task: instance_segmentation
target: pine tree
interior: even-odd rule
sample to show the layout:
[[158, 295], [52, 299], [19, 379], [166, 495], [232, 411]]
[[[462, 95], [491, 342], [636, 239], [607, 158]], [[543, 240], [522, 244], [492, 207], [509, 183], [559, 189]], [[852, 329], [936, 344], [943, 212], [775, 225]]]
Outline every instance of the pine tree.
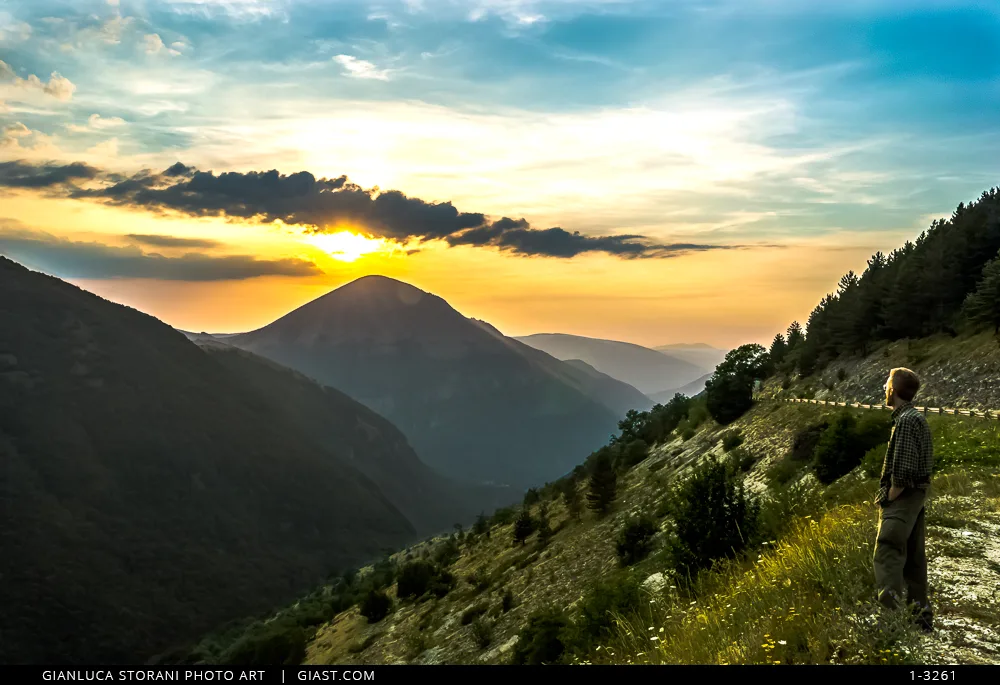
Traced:
[[554, 533], [553, 532], [549, 523], [548, 517], [543, 515], [538, 522], [538, 544], [543, 547], [548, 545]]
[[804, 340], [802, 328], [798, 321], [793, 321], [786, 331], [787, 350], [790, 352], [796, 349]]
[[784, 335], [778, 333], [773, 340], [769, 350], [769, 354], [772, 362], [775, 367], [779, 366], [785, 358], [787, 350], [787, 347]]
[[525, 544], [526, 539], [535, 531], [535, 523], [528, 510], [525, 507], [520, 513], [514, 524], [513, 534], [515, 543]]
[[964, 312], [968, 319], [974, 323], [993, 326], [995, 334], [1000, 334], [1000, 255], [987, 264], [982, 271], [982, 277], [975, 291], [968, 296], [964, 305]]
[[571, 480], [563, 493], [566, 507], [568, 512], [572, 518], [579, 520], [581, 513], [581, 500], [575, 480]]
[[589, 482], [589, 491], [587, 495], [588, 507], [602, 516], [607, 513], [616, 497], [617, 477], [610, 456], [606, 453], [600, 453], [594, 463]]

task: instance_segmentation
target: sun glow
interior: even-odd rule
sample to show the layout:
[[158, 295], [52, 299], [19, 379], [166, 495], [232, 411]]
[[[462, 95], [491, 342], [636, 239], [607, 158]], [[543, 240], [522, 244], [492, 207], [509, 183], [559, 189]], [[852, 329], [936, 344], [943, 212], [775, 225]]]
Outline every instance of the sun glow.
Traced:
[[371, 238], [346, 230], [335, 233], [323, 233], [311, 234], [305, 237], [305, 241], [328, 253], [332, 258], [347, 262], [352, 262], [365, 255], [380, 251], [385, 247], [386, 240]]

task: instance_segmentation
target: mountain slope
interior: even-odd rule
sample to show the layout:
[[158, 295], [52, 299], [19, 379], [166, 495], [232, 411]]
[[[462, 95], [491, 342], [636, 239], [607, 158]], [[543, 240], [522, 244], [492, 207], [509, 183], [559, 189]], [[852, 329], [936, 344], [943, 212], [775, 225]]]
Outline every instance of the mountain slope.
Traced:
[[703, 369], [688, 362], [635, 344], [563, 334], [536, 334], [516, 339], [562, 360], [579, 359], [605, 374], [631, 385], [647, 395], [683, 385], [694, 380], [705, 373]]
[[461, 315], [440, 298], [393, 279], [372, 276], [359, 279], [305, 305], [261, 329], [229, 338], [227, 342], [272, 359], [343, 391], [390, 419], [406, 436], [424, 461], [448, 476], [525, 487], [560, 476], [577, 463], [579, 453], [587, 453], [603, 443], [616, 426], [620, 415], [566, 382], [567, 367]]
[[259, 611], [289, 598], [333, 570], [364, 560], [414, 537], [414, 528], [366, 476], [341, 455], [377, 452], [413, 459], [395, 430], [346, 398], [336, 396], [337, 414], [326, 446], [301, 433], [299, 424], [274, 410], [274, 403], [225, 363], [157, 320], [0, 257], [0, 475], [0, 663], [133, 663], [222, 621]]
[[682, 344], [661, 345], [653, 349], [674, 358], [683, 360], [701, 368], [710, 374], [725, 357], [727, 350], [715, 348], [703, 343]]
[[[212, 353], [219, 363], [232, 371], [236, 383], [247, 392], [262, 397], [270, 412], [294, 426], [298, 435], [307, 437], [317, 444], [328, 445], [337, 450], [338, 455], [374, 481], [385, 495], [413, 524], [420, 534], [429, 534], [451, 529], [453, 523], [469, 521], [481, 511], [493, 509], [511, 496], [504, 490], [460, 483], [447, 479], [426, 466], [412, 450], [401, 432], [385, 419], [342, 393], [276, 363], [225, 343], [202, 341], [199, 345]], [[357, 435], [355, 444], [341, 444], [342, 435]]]
[[564, 360], [563, 365], [579, 372], [579, 382], [582, 389], [589, 395], [596, 398], [603, 398], [603, 403], [615, 410], [617, 414], [624, 416], [630, 409], [644, 410], [649, 408], [653, 405], [653, 401], [633, 387], [598, 371], [584, 361], [576, 359]]
[[711, 373], [702, 376], [692, 382], [678, 388], [671, 389], [660, 393], [656, 393], [650, 396], [650, 399], [658, 403], [664, 403], [668, 402], [678, 393], [689, 397], [693, 397], [702, 392], [705, 388], [706, 382], [712, 377]]

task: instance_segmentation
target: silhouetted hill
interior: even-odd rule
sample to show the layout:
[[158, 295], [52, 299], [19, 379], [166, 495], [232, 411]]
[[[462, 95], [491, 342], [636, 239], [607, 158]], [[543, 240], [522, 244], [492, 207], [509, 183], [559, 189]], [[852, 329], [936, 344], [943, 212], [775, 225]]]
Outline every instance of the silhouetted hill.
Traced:
[[705, 370], [686, 361], [631, 343], [590, 338], [565, 334], [537, 334], [518, 338], [522, 342], [562, 360], [579, 359], [601, 372], [630, 385], [647, 395], [683, 385], [704, 374]]
[[[336, 450], [339, 456], [373, 480], [390, 501], [413, 523], [419, 534], [429, 534], [450, 530], [455, 522], [470, 522], [481, 511], [489, 511], [516, 496], [503, 489], [468, 484], [450, 480], [432, 470], [417, 457], [401, 432], [387, 420], [339, 391], [321, 384], [295, 371], [242, 349], [216, 341], [199, 340], [199, 345], [214, 353], [220, 363], [232, 370], [235, 381], [245, 392], [263, 397], [270, 411], [295, 426], [297, 433]], [[353, 444], [343, 444], [342, 436], [354, 434], [358, 439]]]
[[580, 373], [578, 382], [580, 386], [590, 396], [604, 398], [605, 404], [623, 416], [630, 409], [645, 410], [651, 408], [654, 404], [651, 399], [633, 387], [597, 370], [582, 360], [576, 359], [571, 359], [563, 362], [563, 364]]
[[307, 408], [293, 392], [284, 411], [275, 410], [285, 398], [270, 396], [271, 389], [290, 385], [270, 378], [245, 358], [203, 350], [162, 322], [0, 257], [0, 547], [0, 663], [132, 663], [230, 619], [264, 610], [312, 585], [332, 571], [372, 558], [415, 537], [415, 529], [356, 463], [366, 456], [412, 465], [414, 458], [397, 430], [348, 398], [327, 390], [328, 433], [321, 437], [303, 429]]
[[667, 390], [661, 393], [656, 393], [649, 398], [655, 402], [664, 404], [668, 402], [678, 393], [692, 398], [702, 392], [705, 388], [706, 382], [711, 378], [712, 374], [706, 374], [691, 382], [681, 387]]
[[311, 302], [257, 331], [229, 338], [227, 342], [251, 350], [341, 390], [390, 419], [404, 433], [424, 461], [450, 477], [507, 484], [521, 489], [562, 475], [578, 462], [579, 455], [599, 447], [616, 427], [620, 412], [612, 411], [567, 380], [581, 381], [580, 372], [502, 335], [491, 327], [464, 317], [441, 298], [390, 278], [370, 276], [357, 280]]
[[685, 361], [703, 369], [705, 373], [711, 374], [717, 365], [723, 361], [728, 350], [713, 347], [704, 343], [697, 343], [685, 344], [660, 345], [654, 349], [673, 358]]

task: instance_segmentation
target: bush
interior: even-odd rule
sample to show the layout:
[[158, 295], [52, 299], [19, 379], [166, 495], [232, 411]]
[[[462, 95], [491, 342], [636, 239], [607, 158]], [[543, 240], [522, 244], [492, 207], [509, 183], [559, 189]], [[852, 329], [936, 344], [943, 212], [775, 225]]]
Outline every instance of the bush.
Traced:
[[439, 569], [437, 574], [432, 580], [429, 587], [430, 592], [439, 598], [447, 595], [454, 587], [456, 583], [454, 575], [445, 569]]
[[501, 601], [501, 608], [503, 613], [507, 613], [513, 608], [514, 604], [514, 598], [512, 593], [509, 588], [504, 591]]
[[838, 381], [842, 382], [846, 379], [847, 375], [846, 370], [842, 367], [837, 370], [837, 377]]
[[699, 570], [709, 567], [714, 559], [733, 556], [744, 548], [755, 535], [759, 511], [758, 504], [746, 496], [741, 477], [724, 463], [710, 457], [696, 467], [692, 475], [676, 488], [672, 498], [673, 529], [668, 546], [668, 553], [675, 569], [683, 576], [693, 577]]
[[731, 453], [730, 460], [735, 470], [745, 473], [751, 470], [757, 459], [755, 455], [747, 450], [741, 448], [737, 448]]
[[536, 612], [529, 617], [527, 624], [519, 631], [519, 638], [512, 653], [512, 663], [516, 665], [538, 665], [556, 663], [563, 655], [565, 651], [564, 634], [569, 624], [564, 612], [557, 609], [550, 609]]
[[401, 598], [418, 598], [430, 592], [440, 597], [445, 595], [455, 586], [455, 578], [450, 572], [424, 560], [415, 560], [402, 565], [397, 584], [397, 595]]
[[550, 542], [554, 534], [547, 517], [543, 516], [538, 523], [537, 531], [538, 533], [538, 542], [539, 546], [544, 547]]
[[538, 490], [535, 488], [529, 488], [526, 492], [523, 498], [523, 502], [522, 503], [524, 507], [529, 507], [535, 504], [540, 500], [540, 496]]
[[830, 484], [860, 465], [867, 451], [888, 439], [888, 425], [884, 417], [871, 416], [859, 421], [855, 415], [844, 411], [835, 417], [828, 428], [824, 430], [814, 452], [814, 471], [819, 481], [825, 484]]
[[505, 507], [496, 510], [493, 515], [492, 520], [492, 525], [505, 525], [513, 522], [517, 515], [517, 510], [513, 507]]
[[653, 536], [658, 532], [658, 525], [649, 517], [644, 515], [629, 520], [619, 533], [616, 545], [617, 554], [622, 565], [627, 566], [634, 564], [648, 556], [653, 544]]
[[515, 521], [513, 531], [513, 537], [515, 544], [519, 543], [523, 545], [528, 537], [534, 532], [536, 525], [527, 508], [523, 508]]
[[586, 593], [579, 606], [579, 612], [572, 623], [565, 631], [563, 637], [564, 644], [582, 655], [587, 653], [596, 645], [608, 639], [613, 632], [616, 618], [633, 613], [641, 604], [640, 587], [635, 577], [625, 573], [618, 573], [597, 582]]
[[686, 442], [695, 436], [696, 432], [693, 428], [688, 427], [683, 430], [681, 434], [682, 440]]
[[361, 615], [367, 619], [369, 623], [376, 623], [384, 618], [389, 614], [393, 602], [383, 590], [371, 589], [362, 602], [360, 609]]
[[438, 546], [435, 550], [433, 557], [434, 562], [443, 567], [447, 567], [454, 563], [459, 557], [461, 553], [458, 541], [454, 537], [449, 537]]
[[866, 477], [871, 478], [880, 478], [888, 446], [887, 443], [875, 447], [867, 451], [862, 461], [862, 470]]
[[636, 439], [623, 446], [620, 451], [617, 463], [618, 470], [623, 471], [629, 469], [645, 460], [649, 454], [649, 446], [643, 439]]
[[722, 447], [725, 452], [729, 452], [738, 447], [745, 441], [740, 432], [736, 431], [726, 431], [722, 437]]
[[600, 515], [606, 514], [610, 509], [617, 493], [617, 476], [608, 453], [602, 453], [594, 463], [589, 483], [589, 491], [587, 495], [588, 507]]
[[819, 441], [821, 436], [829, 425], [827, 421], [825, 421], [812, 425], [797, 432], [793, 438], [791, 451], [789, 456], [793, 461], [805, 462], [812, 459], [815, 448]]
[[219, 658], [219, 664], [224, 665], [255, 666], [282, 665], [299, 665], [305, 657], [306, 651], [307, 634], [303, 628], [290, 622], [276, 622], [270, 623], [257, 623], [225, 650]]
[[493, 639], [493, 631], [492, 624], [480, 617], [478, 617], [472, 621], [471, 629], [473, 640], [480, 649], [484, 649], [489, 646]]

